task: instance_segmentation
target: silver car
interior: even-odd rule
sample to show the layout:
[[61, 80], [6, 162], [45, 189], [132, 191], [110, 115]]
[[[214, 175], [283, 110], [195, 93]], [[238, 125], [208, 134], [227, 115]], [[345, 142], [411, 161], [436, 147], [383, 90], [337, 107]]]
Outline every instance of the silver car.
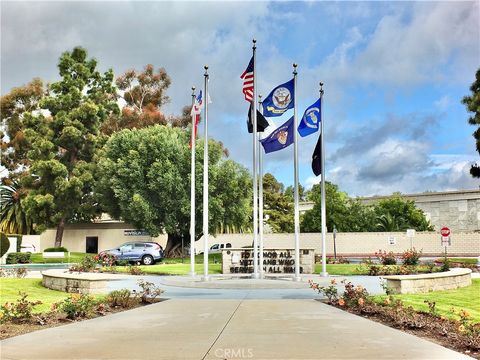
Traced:
[[125, 260], [129, 262], [139, 262], [145, 265], [151, 265], [160, 260], [164, 257], [163, 248], [158, 243], [152, 242], [130, 242], [122, 244], [119, 248], [106, 250], [101, 253], [107, 253], [115, 256], [119, 260]]

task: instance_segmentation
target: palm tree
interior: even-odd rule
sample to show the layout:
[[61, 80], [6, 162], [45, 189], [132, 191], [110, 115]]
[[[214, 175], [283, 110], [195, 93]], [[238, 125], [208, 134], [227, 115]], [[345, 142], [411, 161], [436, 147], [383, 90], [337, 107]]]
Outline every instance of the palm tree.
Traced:
[[3, 232], [7, 234], [30, 234], [34, 233], [32, 220], [30, 218], [26, 213], [21, 203], [22, 198], [26, 195], [26, 190], [20, 186], [18, 182], [14, 181], [11, 185], [2, 185], [0, 188], [0, 232]]
[[376, 217], [377, 222], [375, 226], [376, 229], [382, 231], [386, 232], [395, 231], [399, 231], [403, 230], [405, 221], [402, 217], [396, 217], [392, 216], [389, 212], [386, 213]]

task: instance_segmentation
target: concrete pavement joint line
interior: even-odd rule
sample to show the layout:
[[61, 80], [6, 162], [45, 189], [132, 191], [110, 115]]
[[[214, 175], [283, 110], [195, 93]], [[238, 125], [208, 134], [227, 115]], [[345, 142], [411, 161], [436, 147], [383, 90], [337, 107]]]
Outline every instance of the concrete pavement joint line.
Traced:
[[241, 304], [244, 302], [245, 298], [244, 296], [243, 300], [242, 298], [239, 303], [226, 323], [210, 347], [202, 358], [202, 360], [205, 360], [206, 356], [208, 355], [210, 351], [217, 342], [220, 337], [228, 325], [235, 314], [238, 310]]

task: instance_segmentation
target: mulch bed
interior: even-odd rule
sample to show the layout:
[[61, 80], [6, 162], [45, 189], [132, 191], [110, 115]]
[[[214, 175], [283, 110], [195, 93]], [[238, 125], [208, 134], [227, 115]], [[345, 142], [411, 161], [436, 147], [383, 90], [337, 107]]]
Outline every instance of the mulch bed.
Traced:
[[[480, 360], [480, 332], [475, 339], [474, 343], [465, 336], [460, 335], [458, 331], [459, 322], [431, 315], [432, 314], [421, 312], [415, 312], [407, 316], [398, 312], [395, 312], [394, 309], [376, 304], [368, 304], [352, 308], [345, 308], [344, 306], [332, 305], [340, 309], [369, 319], [431, 341], [442, 346], [467, 355]], [[480, 323], [475, 325], [480, 327]], [[328, 303], [326, 300], [322, 302]]]

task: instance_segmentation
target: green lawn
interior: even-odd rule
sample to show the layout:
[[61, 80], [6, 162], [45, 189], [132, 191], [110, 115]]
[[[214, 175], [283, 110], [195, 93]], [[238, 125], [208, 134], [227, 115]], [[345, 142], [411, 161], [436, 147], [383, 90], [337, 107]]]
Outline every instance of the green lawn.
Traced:
[[62, 262], [66, 263], [68, 262], [73, 263], [77, 263], [81, 261], [86, 255], [96, 255], [94, 254], [89, 254], [77, 252], [71, 252], [69, 258], [68, 253], [65, 253], [65, 258], [63, 259], [43, 259], [42, 253], [39, 253], [31, 254], [31, 262], [34, 263], [62, 263]]
[[[141, 270], [148, 274], [169, 275], [188, 275], [190, 272], [190, 257], [185, 257], [182, 264], [182, 258], [168, 258], [162, 259], [162, 261], [154, 265], [145, 266], [141, 265], [139, 266]], [[221, 274], [221, 254], [209, 254], [209, 274]], [[195, 256], [195, 272], [198, 274], [202, 274], [204, 270], [203, 261], [203, 254]], [[129, 267], [122, 267], [118, 266], [116, 270], [123, 272], [127, 271]]]
[[[466, 311], [472, 316], [472, 320], [476, 322], [480, 322], [480, 279], [472, 279], [472, 286], [451, 290], [431, 292], [424, 294], [414, 294], [394, 295], [394, 297], [402, 300], [406, 306], [412, 306], [415, 310], [428, 311], [428, 305], [423, 302], [426, 300], [436, 302], [436, 308], [440, 314], [446, 317], [458, 319], [458, 317], [453, 314], [451, 310], [453, 306], [457, 312], [462, 309]], [[377, 301], [382, 301], [387, 296], [376, 296], [373, 298]]]
[[5, 305], [5, 302], [13, 302], [19, 298], [19, 291], [29, 294], [27, 300], [34, 301], [38, 300], [42, 301], [42, 304], [35, 307], [33, 312], [44, 312], [49, 311], [51, 304], [55, 302], [60, 301], [68, 297], [68, 293], [48, 289], [42, 286], [40, 279], [27, 279], [5, 278], [0, 278], [0, 303]]
[[[209, 263], [220, 263], [221, 265], [222, 259], [222, 254], [220, 253], [217, 253], [213, 254], [209, 254]], [[164, 258], [166, 259], [162, 259], [162, 263], [167, 264], [182, 264], [182, 258]], [[204, 258], [203, 254], [199, 254], [201, 255], [195, 255], [195, 263], [198, 264], [203, 264]], [[186, 263], [190, 264], [190, 255], [186, 255], [183, 259], [183, 263], [185, 264]]]
[[[81, 261], [87, 255], [93, 256], [96, 254], [89, 254], [77, 252], [70, 252], [70, 259], [67, 252], [64, 259], [43, 259], [42, 253], [36, 253], [31, 255], [31, 262], [43, 264], [44, 263], [59, 263], [64, 262], [77, 263]], [[167, 264], [182, 264], [182, 258], [166, 258], [162, 260], [162, 263]], [[215, 254], [209, 254], [209, 263], [221, 263], [221, 253]], [[203, 264], [203, 254], [195, 255], [195, 264]], [[190, 258], [187, 254], [183, 259], [183, 264], [190, 264]]]
[[[330, 275], [368, 275], [368, 269], [362, 269], [362, 271], [358, 271], [360, 264], [326, 264], [327, 273]], [[319, 273], [322, 272], [322, 264], [315, 264], [315, 273]]]
[[[146, 273], [150, 274], [167, 275], [188, 275], [190, 272], [190, 264], [186, 262], [183, 264], [164, 264], [162, 263], [154, 265], [146, 266], [139, 266], [140, 269]], [[209, 274], [221, 274], [221, 264], [213, 264], [212, 262], [209, 266]], [[203, 274], [204, 268], [203, 264], [198, 264], [198, 262], [195, 266], [195, 272], [198, 274]], [[117, 267], [117, 270], [121, 272], [125, 272], [129, 269], [126, 267]]]
[[[468, 265], [473, 265], [477, 264], [477, 258], [453, 258], [449, 257], [448, 260], [452, 263], [460, 263]], [[445, 258], [439, 258], [435, 260], [438, 262], [442, 262], [443, 264], [444, 259]]]

